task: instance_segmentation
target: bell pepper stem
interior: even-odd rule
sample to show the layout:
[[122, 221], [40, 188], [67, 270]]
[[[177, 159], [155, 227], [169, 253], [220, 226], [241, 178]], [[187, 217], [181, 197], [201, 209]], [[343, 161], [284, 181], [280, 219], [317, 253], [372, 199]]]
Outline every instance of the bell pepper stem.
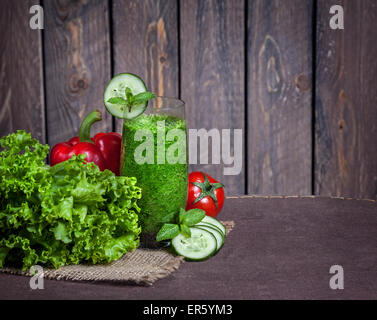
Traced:
[[90, 131], [91, 127], [94, 123], [102, 120], [102, 115], [100, 111], [96, 110], [94, 110], [85, 117], [81, 124], [79, 131], [79, 140], [80, 142], [84, 142], [93, 143], [93, 142], [90, 138]]

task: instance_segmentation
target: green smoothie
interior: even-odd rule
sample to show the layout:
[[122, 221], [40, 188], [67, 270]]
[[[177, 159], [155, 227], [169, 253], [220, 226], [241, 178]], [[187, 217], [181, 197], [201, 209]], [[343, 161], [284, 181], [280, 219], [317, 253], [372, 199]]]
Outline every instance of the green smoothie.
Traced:
[[[186, 124], [185, 120], [175, 116], [155, 114], [143, 114], [135, 119], [129, 120], [124, 120], [123, 129], [123, 138], [121, 168], [121, 175], [136, 177], [138, 185], [142, 188], [142, 197], [138, 202], [141, 209], [139, 219], [142, 229], [142, 240], [149, 246], [155, 242], [155, 235], [164, 223], [174, 223], [176, 215], [180, 208], [185, 208], [187, 195], [188, 181], [188, 170], [186, 150]], [[184, 161], [172, 161], [171, 156], [183, 150]], [[172, 140], [173, 132], [181, 131], [181, 137], [176, 136]], [[140, 164], [140, 149], [142, 159], [145, 163]], [[173, 131], [169, 134], [169, 130], [178, 129]], [[142, 146], [146, 146], [145, 151]]]

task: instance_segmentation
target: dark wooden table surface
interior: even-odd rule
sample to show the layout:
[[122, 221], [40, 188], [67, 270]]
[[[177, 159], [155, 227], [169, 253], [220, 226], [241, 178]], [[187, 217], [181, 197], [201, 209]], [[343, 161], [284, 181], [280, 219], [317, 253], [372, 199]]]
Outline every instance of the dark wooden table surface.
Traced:
[[[222, 220], [235, 220], [235, 227], [219, 254], [207, 261], [199, 263], [185, 263], [176, 271], [168, 277], [158, 281], [151, 287], [69, 282], [65, 281], [45, 280], [44, 290], [31, 290], [28, 277], [0, 274], [0, 299], [7, 299], [377, 299], [377, 202], [369, 200], [358, 200], [327, 198], [270, 197], [247, 197], [228, 199], [221, 215]], [[329, 283], [331, 277], [330, 268], [334, 265], [341, 265], [344, 271], [344, 290], [334, 290], [330, 288]]]

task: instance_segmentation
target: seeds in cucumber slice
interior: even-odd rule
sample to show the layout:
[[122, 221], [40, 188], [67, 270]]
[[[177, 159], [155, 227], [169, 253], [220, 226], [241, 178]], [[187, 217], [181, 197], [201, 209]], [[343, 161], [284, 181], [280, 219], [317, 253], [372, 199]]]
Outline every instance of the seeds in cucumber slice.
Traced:
[[202, 229], [206, 230], [210, 232], [215, 236], [217, 243], [217, 247], [216, 252], [217, 252], [221, 249], [224, 244], [225, 240], [225, 236], [223, 234], [218, 228], [214, 227], [204, 224], [198, 224], [194, 226], [196, 227], [194, 228]]
[[110, 114], [118, 118], [131, 119], [135, 118], [144, 112], [147, 106], [147, 102], [145, 102], [132, 106], [131, 111], [123, 105], [113, 104], [107, 101], [111, 98], [118, 97], [128, 100], [127, 99], [125, 91], [128, 86], [134, 96], [140, 93], [147, 91], [146, 85], [141, 78], [133, 74], [129, 73], [121, 73], [116, 76], [110, 81], [105, 90], [104, 95], [104, 103], [106, 108]]
[[207, 259], [213, 255], [217, 250], [217, 241], [215, 236], [210, 232], [206, 230], [193, 227], [190, 227], [191, 237], [186, 237], [181, 234], [172, 239], [172, 246], [178, 255], [184, 256], [187, 261], [202, 261]]
[[224, 225], [221, 222], [214, 218], [206, 215], [201, 222], [204, 222], [215, 225], [217, 227], [224, 233], [224, 236], [226, 233], [226, 229]]

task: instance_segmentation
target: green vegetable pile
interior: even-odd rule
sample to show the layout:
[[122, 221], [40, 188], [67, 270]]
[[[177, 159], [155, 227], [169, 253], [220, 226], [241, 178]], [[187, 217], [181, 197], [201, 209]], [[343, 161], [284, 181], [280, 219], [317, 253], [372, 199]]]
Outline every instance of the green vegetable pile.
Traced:
[[9, 266], [21, 267], [25, 270], [36, 264], [57, 268], [69, 264], [110, 262], [120, 258], [124, 253], [134, 250], [139, 244], [140, 227], [138, 225], [138, 214], [140, 210], [136, 201], [141, 198], [141, 189], [136, 186], [136, 178], [128, 177], [117, 177], [109, 170], [101, 171], [92, 163], [82, 164], [85, 156], [81, 155], [51, 167], [43, 162], [49, 151], [49, 146], [41, 144], [24, 131], [18, 131], [0, 139], [0, 221], [0, 267]]

